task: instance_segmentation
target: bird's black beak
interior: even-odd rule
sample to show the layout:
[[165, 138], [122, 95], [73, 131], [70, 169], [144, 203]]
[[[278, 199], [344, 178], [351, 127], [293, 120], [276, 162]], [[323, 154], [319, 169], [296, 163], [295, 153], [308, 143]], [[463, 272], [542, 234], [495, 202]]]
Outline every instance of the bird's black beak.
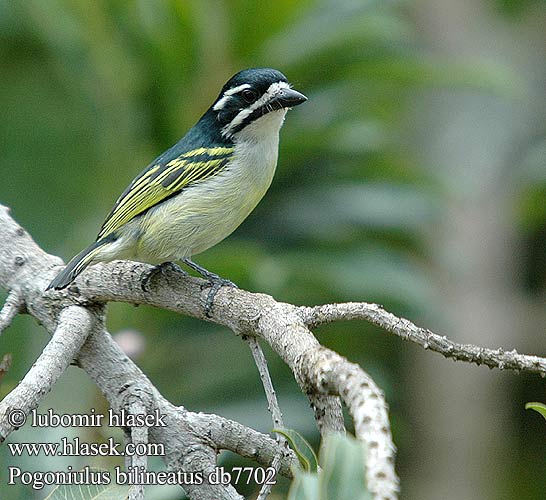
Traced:
[[301, 93], [293, 89], [283, 88], [277, 94], [269, 103], [274, 105], [277, 109], [294, 107], [306, 101], [307, 97]]

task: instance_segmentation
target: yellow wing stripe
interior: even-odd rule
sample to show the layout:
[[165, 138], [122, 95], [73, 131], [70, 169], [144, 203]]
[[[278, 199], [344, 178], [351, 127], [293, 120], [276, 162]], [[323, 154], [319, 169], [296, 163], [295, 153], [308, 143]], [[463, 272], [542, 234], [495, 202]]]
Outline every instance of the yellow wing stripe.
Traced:
[[165, 164], [155, 164], [134, 180], [126, 191], [121, 195], [116, 204], [104, 223], [98, 235], [98, 239], [104, 238], [115, 231], [138, 215], [144, 212], [166, 198], [181, 190], [187, 186], [201, 181], [219, 172], [228, 162], [233, 152], [233, 148], [221, 147], [214, 148], [198, 148], [185, 153]]
[[133, 187], [135, 189], [139, 187], [147, 181], [153, 173], [154, 173], [158, 170], [160, 166], [156, 165], [149, 170], [142, 176], [139, 178], [134, 182]]
[[[199, 148], [195, 149], [183, 154], [178, 158], [190, 158], [194, 156], [202, 154], [206, 154], [210, 156], [217, 156], [230, 154], [233, 152], [233, 148], [229, 147], [217, 147], [215, 148]], [[175, 161], [177, 160], [172, 160]]]
[[[182, 161], [163, 172], [149, 183], [147, 184], [152, 173], [145, 175], [140, 183], [132, 187], [125, 202], [121, 204], [115, 214], [112, 214], [108, 221], [108, 228], [116, 226], [119, 227], [135, 216], [135, 211], [138, 211], [138, 207], [146, 206], [141, 212], [154, 205], [173, 192], [199, 179], [201, 172], [201, 165], [213, 166], [220, 161], [216, 161], [202, 162], [191, 164]], [[186, 167], [188, 174], [176, 180], [176, 181], [165, 187], [161, 185], [164, 179], [174, 171], [182, 167]]]

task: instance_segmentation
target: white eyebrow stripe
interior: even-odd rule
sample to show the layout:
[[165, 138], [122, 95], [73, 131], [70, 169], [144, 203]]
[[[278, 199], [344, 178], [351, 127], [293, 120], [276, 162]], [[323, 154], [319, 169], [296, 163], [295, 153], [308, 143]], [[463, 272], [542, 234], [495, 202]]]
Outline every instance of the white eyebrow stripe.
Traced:
[[231, 122], [222, 128], [222, 134], [225, 136], [229, 136], [232, 129], [239, 125], [247, 117], [260, 107], [276, 96], [276, 95], [281, 89], [290, 89], [290, 84], [286, 82], [280, 81], [271, 84], [265, 93], [256, 101], [250, 106], [240, 111]]
[[243, 84], [238, 86], [227, 90], [224, 94], [224, 96], [231, 95], [232, 95], [239, 92], [240, 91], [251, 87], [251, 85], [249, 84]]
[[231, 98], [231, 96], [243, 90], [251, 87], [251, 84], [243, 84], [236, 87], [229, 89], [225, 91], [221, 99], [219, 99], [212, 109], [216, 111], [222, 109], [225, 105], [227, 101]]

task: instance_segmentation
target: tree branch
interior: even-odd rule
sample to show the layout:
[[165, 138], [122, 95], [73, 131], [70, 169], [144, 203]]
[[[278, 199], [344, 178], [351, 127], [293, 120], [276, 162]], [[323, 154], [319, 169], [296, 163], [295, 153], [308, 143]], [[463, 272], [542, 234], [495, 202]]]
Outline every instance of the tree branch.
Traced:
[[194, 428], [196, 433], [202, 435], [208, 434], [212, 442], [216, 443], [218, 449], [228, 450], [241, 456], [254, 460], [259, 464], [265, 467], [271, 466], [274, 458], [280, 455], [282, 457], [278, 471], [282, 475], [286, 477], [292, 477], [291, 465], [297, 463], [294, 452], [288, 448], [280, 447], [276, 441], [265, 435], [236, 422], [219, 416], [200, 413], [198, 414], [189, 412], [186, 416], [188, 423]]
[[[271, 379], [265, 356], [257, 339], [253, 336], [244, 335], [243, 338], [248, 344], [250, 348], [261, 378], [268, 404], [268, 409], [271, 414], [273, 422], [274, 429], [280, 429], [284, 428], [282, 414]], [[261, 487], [258, 495], [257, 500], [266, 500], [272, 489], [273, 484], [269, 482], [265, 482]], [[280, 465], [280, 458], [283, 452], [279, 451], [272, 464], [276, 474]], [[286, 439], [281, 435], [277, 433], [276, 440], [281, 449], [287, 445]]]
[[[297, 307], [275, 301], [272, 297], [224, 287], [216, 295], [212, 318], [205, 317], [204, 311], [207, 295], [203, 280], [185, 276], [173, 269], [150, 277], [150, 265], [128, 262], [120, 262], [92, 266], [66, 290], [42, 292], [58, 270], [54, 267], [60, 260], [43, 252], [5, 211], [0, 210], [0, 227], [11, 239], [9, 246], [0, 246], [0, 285], [11, 288], [12, 283], [24, 283], [26, 309], [50, 330], [56, 325], [59, 312], [72, 304], [91, 309], [93, 304], [114, 301], [149, 304], [223, 324], [238, 334], [256, 335], [267, 341], [289, 366], [303, 391], [310, 398], [321, 433], [345, 432], [339, 395], [344, 387], [354, 388], [348, 376], [344, 382], [332, 372], [326, 385], [316, 357], [320, 353], [326, 357], [337, 356], [339, 373], [358, 373], [357, 382], [370, 379], [357, 365], [353, 365], [344, 358], [322, 347], [303, 321]], [[175, 412], [140, 371], [113, 343], [99, 319], [80, 352], [79, 362], [102, 391], [115, 411], [127, 404], [125, 397], [133, 391], [139, 394], [148, 393], [153, 404], [170, 415], [169, 429], [176, 428], [177, 434], [152, 427], [149, 432], [150, 442], [168, 443], [165, 460], [170, 470], [209, 470], [217, 447], [203, 436], [196, 436], [188, 426], [179, 409]], [[375, 407], [379, 412], [378, 420], [382, 422], [379, 433], [374, 419], [363, 418], [355, 427], [357, 438], [370, 443], [379, 443], [380, 454], [368, 446], [367, 453], [369, 486], [375, 499], [389, 500], [397, 498], [397, 484], [392, 455], [394, 451], [388, 421], [384, 417], [386, 405], [380, 391], [371, 389], [365, 393], [380, 401]], [[190, 485], [186, 489], [191, 498], [199, 498], [205, 489], [214, 498], [227, 498], [235, 495], [233, 491], [207, 484], [197, 490]], [[360, 405], [342, 393], [354, 419], [359, 417]], [[149, 279], [145, 292], [141, 285], [144, 278]], [[369, 474], [381, 471], [374, 479]], [[386, 460], [382, 465], [377, 460]]]
[[[204, 280], [179, 276], [177, 270], [171, 269], [153, 279], [146, 292], [142, 290], [140, 283], [149, 273], [150, 266], [143, 264], [118, 262], [109, 264], [93, 266], [87, 273], [85, 283], [78, 282], [78, 293], [98, 301], [118, 301], [149, 304], [223, 324], [239, 334], [257, 335], [269, 343], [290, 368], [303, 391], [309, 398], [314, 407], [318, 422], [322, 424], [322, 432], [344, 432], [343, 418], [338, 395], [343, 397], [354, 419], [357, 438], [368, 444], [366, 448], [368, 486], [375, 498], [390, 499], [396, 498], [398, 484], [394, 468], [394, 451], [384, 398], [371, 379], [358, 365], [351, 364], [344, 358], [321, 346], [303, 322], [299, 307], [277, 302], [272, 297], [262, 294], [254, 294], [238, 289], [222, 288], [215, 297], [214, 308], [210, 317], [205, 317], [203, 311], [207, 293], [201, 285]], [[363, 391], [363, 397], [370, 397], [373, 403], [364, 405], [353, 391]], [[329, 362], [336, 358], [326, 378], [321, 361]], [[351, 397], [342, 393], [350, 390]], [[343, 374], [352, 374], [345, 378]]]
[[490, 349], [470, 344], [462, 344], [451, 341], [447, 337], [436, 334], [427, 329], [421, 328], [406, 319], [398, 317], [383, 309], [380, 305], [368, 303], [343, 303], [341, 304], [330, 304], [312, 307], [300, 307], [300, 313], [304, 322], [311, 328], [327, 323], [340, 320], [365, 320], [403, 339], [416, 343], [424, 348], [441, 354], [445, 357], [478, 365], [484, 365], [502, 370], [512, 370], [518, 373], [522, 371], [538, 374], [542, 377], [546, 377], [546, 358], [530, 355], [519, 354], [516, 350], [506, 351], [502, 348]]
[[[0, 326], [5, 328], [25, 303], [25, 311], [37, 318], [54, 336], [23, 380], [0, 404], [0, 439], [4, 439], [17, 425], [10, 424], [6, 414], [12, 409], [19, 408], [26, 414], [36, 407], [77, 353], [80, 364], [106, 396], [115, 411], [131, 408], [137, 400], [148, 411], [158, 408], [170, 424], [165, 428], [149, 428], [148, 437], [135, 435], [135, 439], [166, 444], [165, 461], [169, 470], [202, 472], [213, 471], [217, 450], [228, 449], [254, 459], [264, 466], [280, 459], [280, 473], [288, 475], [295, 456], [267, 436], [217, 416], [192, 413], [165, 400], [140, 370], [119, 349], [104, 328], [101, 304], [114, 301], [153, 305], [227, 326], [239, 335], [259, 336], [266, 341], [287, 364], [312, 405], [321, 432], [345, 432], [339, 395], [346, 405], [354, 421], [357, 438], [366, 443], [367, 481], [375, 500], [389, 500], [397, 498], [398, 481], [394, 471], [394, 451], [383, 394], [369, 376], [358, 366], [320, 345], [309, 329], [331, 321], [360, 319], [368, 321], [398, 336], [453, 359], [504, 369], [546, 374], [546, 359], [466, 344], [458, 344], [386, 311], [376, 304], [358, 303], [334, 304], [312, 307], [299, 307], [277, 302], [270, 296], [224, 287], [217, 293], [211, 319], [204, 315], [207, 292], [201, 279], [187, 277], [173, 269], [152, 277], [145, 292], [140, 285], [152, 268], [145, 264], [122, 262], [91, 266], [70, 288], [61, 292], [42, 292], [61, 266], [60, 260], [43, 252], [9, 215], [7, 209], [0, 206], [0, 231], [9, 245], [0, 245], [0, 286], [11, 291], [0, 315]], [[191, 498], [235, 499], [240, 497], [233, 488], [206, 483], [202, 486], [188, 485], [186, 489]]]
[[[184, 488], [191, 499], [237, 499], [241, 498], [231, 486], [211, 484], [206, 478], [214, 470], [217, 451], [223, 448], [221, 442], [217, 442], [215, 438], [227, 421], [214, 415], [206, 415], [189, 412], [184, 407], [176, 407], [165, 399], [136, 365], [127, 357], [103, 328], [92, 332], [80, 352], [79, 361], [82, 367], [105, 395], [114, 411], [130, 408], [135, 400], [143, 401], [148, 414], [157, 409], [168, 425], [164, 427], [149, 427], [148, 438], [150, 443], [163, 443], [165, 450], [164, 460], [169, 470], [204, 474], [205, 484], [185, 484]], [[253, 438], [248, 442], [262, 451], [262, 459], [272, 461], [278, 449], [274, 441], [269, 437], [241, 426], [240, 429]], [[285, 456], [284, 470], [288, 470], [294, 457]], [[266, 459], [266, 450], [270, 450], [271, 454]]]
[[249, 346], [260, 375], [268, 404], [268, 409], [271, 414], [274, 428], [284, 428], [282, 414], [267, 366], [267, 362], [264, 354], [255, 336], [242, 336]]
[[[209, 430], [213, 428], [220, 429], [228, 421], [212, 415], [203, 416], [175, 407], [163, 398], [140, 370], [119, 348], [104, 328], [101, 305], [82, 296], [44, 295], [43, 290], [54, 273], [59, 259], [45, 254], [9, 216], [7, 210], [0, 206], [0, 231], [11, 245], [0, 245], [0, 286], [11, 288], [18, 283], [29, 312], [50, 331], [54, 332], [53, 337], [36, 363], [19, 386], [0, 403], [0, 433], [4, 437], [15, 428], [7, 417], [8, 409], [21, 408], [24, 415], [37, 406], [56, 380], [79, 351], [78, 362], [106, 396], [113, 410], [130, 409], [135, 401], [142, 402], [147, 412], [157, 409], [166, 419], [168, 426], [149, 428], [149, 442], [165, 444], [165, 459], [169, 470], [204, 474], [204, 485], [184, 485], [191, 499], [220, 499], [233, 500], [242, 498], [231, 486], [209, 484], [208, 474], [214, 470], [217, 451], [222, 449], [222, 443], [211, 442]], [[269, 465], [279, 453], [279, 446], [269, 437], [239, 425], [238, 430], [245, 435], [247, 445], [259, 450], [258, 458]], [[286, 452], [282, 457], [281, 472], [289, 475], [294, 456]], [[205, 433], [204, 424], [196, 426], [202, 419], [210, 427]]]
[[0, 311], [0, 337], [3, 332], [11, 323], [15, 316], [21, 311], [23, 306], [23, 302], [22, 297], [20, 293], [13, 288], [9, 293], [4, 304], [4, 305]]
[[[240, 335], [257, 335], [269, 343], [291, 368], [297, 381], [300, 382], [301, 368], [295, 364], [297, 359], [307, 350], [320, 344], [297, 314], [298, 308], [289, 304], [277, 302], [270, 296], [263, 294], [255, 294], [238, 289], [221, 288], [215, 297], [214, 310], [209, 317], [204, 314], [207, 292], [203, 279], [189, 277], [171, 268], [149, 280], [146, 292], [142, 288], [140, 282], [150, 276], [151, 265], [130, 262], [116, 261], [108, 264], [97, 264], [87, 271], [84, 284], [81, 279], [64, 293], [68, 299], [72, 293], [100, 302], [116, 301], [151, 305], [224, 325]], [[321, 392], [301, 386], [308, 396], [322, 434], [333, 432], [344, 432], [343, 414], [338, 396], [324, 396]]]
[[306, 374], [310, 378], [308, 382], [311, 386], [322, 388], [323, 392], [340, 394], [352, 417], [354, 422], [356, 436], [365, 444], [366, 475], [368, 488], [377, 498], [382, 499], [393, 498], [398, 490], [398, 479], [394, 471], [395, 448], [392, 441], [388, 416], [388, 409], [382, 392], [369, 375], [364, 372], [358, 365], [348, 362], [345, 358], [326, 348], [320, 346], [306, 354], [309, 367]]
[[[149, 445], [148, 434], [148, 427], [144, 426], [139, 427], [132, 427], [130, 431], [130, 442], [134, 445]], [[133, 416], [144, 415], [148, 413], [148, 409], [142, 400], [134, 395], [133, 394], [134, 400], [130, 405], [128, 414]], [[147, 455], [143, 454], [142, 455], [136, 454], [130, 456], [130, 466], [135, 470], [147, 471], [148, 466]], [[144, 500], [145, 496], [144, 485], [138, 484], [132, 487], [129, 494], [129, 500]]]
[[42, 399], [48, 394], [55, 383], [77, 355], [91, 329], [94, 320], [93, 316], [87, 309], [77, 306], [71, 306], [62, 310], [59, 316], [59, 323], [50, 341], [41, 354], [38, 359], [15, 389], [10, 392], [0, 403], [0, 443], [4, 441], [11, 432], [24, 424], [25, 418], [33, 409], [37, 408]]

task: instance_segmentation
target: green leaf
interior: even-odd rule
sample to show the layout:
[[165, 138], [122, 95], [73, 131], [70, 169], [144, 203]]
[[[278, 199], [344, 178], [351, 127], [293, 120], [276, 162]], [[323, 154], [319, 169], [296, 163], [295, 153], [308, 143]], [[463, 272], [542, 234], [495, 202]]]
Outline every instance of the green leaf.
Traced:
[[320, 499], [353, 500], [371, 500], [371, 496], [366, 488], [365, 477], [364, 449], [362, 444], [349, 435], [334, 434], [327, 437], [325, 445], [321, 453], [321, 462], [323, 469], [319, 475]]
[[525, 404], [525, 409], [531, 409], [536, 411], [539, 413], [546, 419], [546, 405], [542, 403], [536, 402], [530, 402]]
[[[366, 487], [365, 480], [365, 470], [364, 449], [362, 443], [350, 436], [336, 434], [327, 437], [321, 450], [321, 462], [322, 468], [312, 473], [297, 468], [294, 472], [294, 479], [289, 492], [288, 500], [371, 500], [371, 496]], [[290, 433], [290, 438], [295, 435], [300, 439], [304, 439], [293, 431], [281, 431], [280, 433], [289, 439], [286, 432]]]
[[295, 453], [302, 468], [306, 472], [316, 472], [318, 467], [318, 459], [310, 444], [296, 431], [289, 429], [273, 429], [272, 432], [279, 434], [285, 437]]
[[320, 498], [319, 487], [319, 480], [316, 473], [303, 472], [299, 472], [295, 477], [290, 488], [287, 500], [316, 500]]
[[[129, 494], [130, 486], [122, 486], [114, 482], [104, 485], [61, 485], [56, 488], [47, 496], [45, 500], [124, 500], [128, 498]], [[113, 474], [107, 471], [96, 469], [91, 469], [92, 472], [106, 474], [113, 480]]]

